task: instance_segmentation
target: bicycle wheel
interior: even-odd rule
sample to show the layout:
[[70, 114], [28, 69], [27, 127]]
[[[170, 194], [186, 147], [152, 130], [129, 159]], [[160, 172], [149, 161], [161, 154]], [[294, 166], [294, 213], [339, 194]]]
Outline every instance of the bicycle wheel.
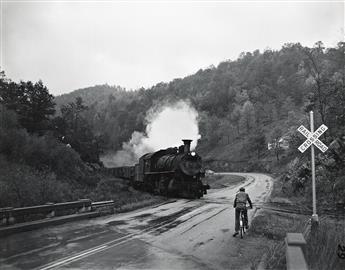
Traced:
[[244, 230], [244, 225], [243, 223], [244, 219], [243, 221], [242, 211], [240, 214], [240, 237], [243, 238]]

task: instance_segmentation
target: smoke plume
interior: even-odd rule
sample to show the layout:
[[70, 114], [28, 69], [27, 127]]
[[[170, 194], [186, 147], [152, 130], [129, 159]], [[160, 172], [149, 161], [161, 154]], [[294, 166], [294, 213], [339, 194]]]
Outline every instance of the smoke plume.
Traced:
[[182, 139], [192, 139], [191, 150], [196, 149], [197, 141], [200, 137], [198, 126], [198, 113], [190, 103], [185, 101], [179, 101], [172, 104], [152, 108], [147, 112], [145, 120], [147, 124], [145, 133], [141, 133], [136, 131], [132, 134], [131, 139], [127, 142], [123, 143], [122, 149], [112, 156], [105, 157], [103, 160], [106, 166], [128, 166], [133, 165], [138, 162], [139, 157], [147, 153], [170, 147], [178, 146], [182, 144]]

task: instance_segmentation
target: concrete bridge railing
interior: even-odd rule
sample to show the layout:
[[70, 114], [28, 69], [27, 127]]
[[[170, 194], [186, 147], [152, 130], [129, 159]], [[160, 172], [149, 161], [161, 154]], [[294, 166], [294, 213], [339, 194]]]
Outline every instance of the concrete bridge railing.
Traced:
[[286, 245], [286, 260], [287, 270], [308, 270], [308, 267], [305, 258], [304, 254], [305, 252], [306, 242], [302, 234], [300, 233], [287, 233], [287, 235], [285, 239]]

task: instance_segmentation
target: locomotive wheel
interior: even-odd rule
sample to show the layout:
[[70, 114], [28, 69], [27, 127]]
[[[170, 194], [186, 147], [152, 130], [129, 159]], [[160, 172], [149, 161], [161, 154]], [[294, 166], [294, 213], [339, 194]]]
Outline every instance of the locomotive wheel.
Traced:
[[168, 197], [169, 193], [168, 187], [170, 179], [166, 177], [162, 177], [159, 182], [159, 191], [161, 195]]
[[201, 197], [199, 192], [196, 192], [195, 195], [195, 199], [200, 199], [200, 197]]
[[161, 179], [158, 184], [158, 193], [162, 195], [165, 195], [166, 191], [165, 186], [164, 179]]

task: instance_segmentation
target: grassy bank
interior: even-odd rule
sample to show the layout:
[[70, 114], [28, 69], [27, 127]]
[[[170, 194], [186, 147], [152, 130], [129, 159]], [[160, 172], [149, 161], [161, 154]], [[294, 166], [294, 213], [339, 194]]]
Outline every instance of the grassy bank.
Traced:
[[[310, 269], [320, 270], [323, 269], [345, 269], [345, 260], [338, 257], [337, 254], [338, 244], [344, 245], [345, 239], [345, 221], [344, 217], [335, 219], [320, 215], [320, 224], [317, 232], [312, 235], [310, 231], [310, 222], [309, 224], [310, 214], [306, 215], [287, 213], [276, 211], [264, 210], [260, 210], [254, 218], [249, 232], [251, 236], [259, 238], [263, 237], [267, 240], [264, 248], [265, 252], [263, 263], [264, 269], [286, 269], [286, 263], [285, 254], [286, 248], [284, 240], [287, 232], [298, 232], [303, 234], [307, 242], [305, 256]], [[297, 197], [289, 197], [283, 191], [281, 182], [277, 179], [274, 184], [272, 193], [268, 203], [276, 203], [282, 205], [289, 205], [290, 208], [301, 209], [301, 198]], [[253, 269], [256, 269], [257, 265], [253, 265]]]
[[141, 191], [136, 190], [130, 186], [128, 181], [126, 180], [109, 176], [104, 176], [102, 180], [98, 183], [96, 188], [91, 192], [89, 194], [89, 198], [94, 201], [111, 200], [115, 201], [115, 210], [118, 212], [122, 212], [129, 211], [150, 205], [162, 202], [167, 198], [159, 196], [155, 196], [149, 193]]

